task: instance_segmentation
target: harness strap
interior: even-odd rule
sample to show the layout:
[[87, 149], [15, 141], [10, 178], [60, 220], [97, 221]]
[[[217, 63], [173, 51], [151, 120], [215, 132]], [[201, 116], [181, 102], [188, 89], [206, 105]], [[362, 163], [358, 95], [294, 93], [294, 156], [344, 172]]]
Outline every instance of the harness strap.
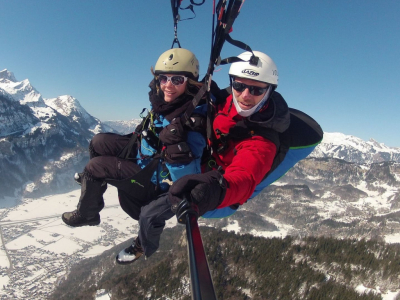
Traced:
[[[211, 86], [212, 82], [211, 81], [211, 77], [213, 73], [215, 65], [220, 65], [220, 54], [225, 40], [232, 40], [229, 35], [229, 33], [232, 29], [233, 24], [238, 15], [244, 1], [245, 0], [234, 0], [230, 1], [226, 9], [226, 0], [220, 0], [218, 3], [215, 11], [218, 15], [217, 23], [216, 28], [213, 32], [212, 47], [210, 57], [210, 61], [207, 73], [208, 77], [206, 77], [210, 82], [205, 82]], [[208, 107], [207, 116], [207, 137], [210, 143], [214, 142], [213, 141], [213, 135], [212, 128], [215, 109], [213, 105], [210, 100]], [[210, 146], [207, 150], [211, 151]], [[214, 23], [214, 17], [213, 20]]]
[[[255, 56], [251, 48], [246, 44], [240, 41], [232, 39], [232, 37], [228, 34], [226, 38], [226, 41], [233, 45], [246, 51], [252, 52], [253, 55], [250, 57], [249, 62], [251, 65], [255, 65], [255, 67], [258, 63], [259, 57]], [[224, 65], [230, 63], [240, 62], [245, 60], [242, 59], [237, 57], [227, 57], [229, 58], [222, 59], [219, 63], [220, 65]]]
[[234, 22], [239, 13], [243, 0], [236, 0], [229, 2], [227, 9], [225, 10], [226, 1], [221, 1], [220, 1], [217, 7], [217, 11], [219, 8], [219, 15], [218, 19], [219, 23], [216, 30], [215, 36], [215, 40], [213, 45], [211, 54], [210, 63], [219, 65], [220, 53], [222, 49], [224, 43], [232, 28]]
[[[177, 36], [177, 26], [179, 21], [183, 21], [193, 19], [197, 16], [194, 10], [193, 5], [198, 6], [202, 6], [200, 5], [204, 4], [205, 0], [202, 0], [202, 1], [198, 3], [193, 0], [190, 0], [191, 4], [188, 6], [184, 8], [180, 7], [182, 0], [171, 0], [171, 4], [174, 23], [174, 39], [171, 48], [172, 49], [176, 43], [180, 49], [182, 47], [181, 46]], [[181, 10], [185, 10], [190, 9], [194, 16], [189, 18], [181, 19], [179, 13], [178, 14], [179, 9]]]
[[149, 125], [151, 115], [150, 111], [147, 116], [143, 118], [141, 123], [136, 127], [134, 132], [132, 134], [130, 139], [128, 143], [120, 152], [117, 156], [118, 157], [124, 159], [134, 159], [129, 157], [134, 149], [136, 144], [136, 147], [138, 143], [138, 139], [144, 129], [147, 129]]
[[[239, 41], [233, 40], [229, 35], [229, 33], [235, 20], [238, 15], [244, 1], [245, 0], [233, 0], [228, 3], [228, 7], [226, 9], [226, 0], [220, 0], [217, 5], [216, 9], [213, 10], [213, 25], [215, 21], [215, 13], [218, 12], [218, 23], [212, 37], [212, 45], [209, 64], [207, 72], [204, 78], [204, 84], [197, 93], [189, 106], [182, 116], [184, 123], [193, 125], [190, 117], [194, 110], [198, 105], [203, 96], [210, 90], [211, 80], [214, 69], [214, 64], [219, 64], [221, 50], [225, 40], [236, 46], [245, 49], [251, 49], [249, 46]], [[180, 10], [190, 9], [194, 14], [193, 5], [199, 6], [203, 4], [206, 0], [197, 3], [193, 0], [189, 0], [192, 4], [185, 8], [180, 8], [181, 0], [171, 0], [171, 4], [174, 22], [174, 28], [175, 36], [171, 49], [176, 42], [180, 48], [180, 44], [177, 35], [177, 25], [180, 18], [178, 11]], [[213, 116], [214, 110], [213, 105], [208, 94], [207, 121], [207, 138], [210, 142], [213, 138], [212, 131]], [[207, 144], [207, 151], [211, 152], [211, 148]]]
[[193, 19], [196, 17], [196, 14], [194, 10], [193, 5], [198, 6], [202, 6], [200, 5], [204, 4], [205, 0], [203, 0], [199, 3], [197, 3], [193, 0], [190, 0], [191, 4], [188, 6], [184, 8], [180, 8], [180, 10], [185, 10], [190, 9], [194, 15], [193, 17], [188, 18], [180, 20], [181, 21]]
[[171, 5], [173, 17], [174, 25], [174, 39], [172, 44], [171, 49], [173, 48], [175, 44], [178, 44], [179, 48], [181, 48], [177, 35], [177, 29], [178, 21], [180, 20], [180, 16], [178, 12], [180, 6], [181, 0], [171, 0]]
[[129, 159], [130, 155], [131, 155], [132, 151], [135, 147], [134, 147], [137, 143], [138, 138], [138, 134], [135, 132], [134, 132], [131, 137], [128, 143], [121, 151], [118, 155], [117, 157], [120, 158], [125, 159]]
[[190, 0], [191, 4], [198, 6], [202, 5], [203, 3], [204, 5], [205, 0], [204, 0], [200, 3], [197, 3], [193, 1], [195, 0]]
[[186, 123], [192, 124], [192, 120], [191, 122], [190, 117], [191, 116], [194, 110], [198, 105], [200, 101], [204, 95], [207, 91], [208, 88], [206, 84], [204, 84], [197, 93], [191, 102], [191, 103], [183, 114], [182, 116], [185, 124]]
[[[193, 17], [188, 18], [180, 20], [181, 21], [193, 19], [196, 17], [196, 14], [193, 8], [193, 4], [191, 4], [185, 8], [180, 8], [181, 10], [185, 10], [190, 9], [194, 15]], [[194, 4], [197, 5], [202, 5], [200, 4]], [[204, 4], [204, 1], [203, 2]]]

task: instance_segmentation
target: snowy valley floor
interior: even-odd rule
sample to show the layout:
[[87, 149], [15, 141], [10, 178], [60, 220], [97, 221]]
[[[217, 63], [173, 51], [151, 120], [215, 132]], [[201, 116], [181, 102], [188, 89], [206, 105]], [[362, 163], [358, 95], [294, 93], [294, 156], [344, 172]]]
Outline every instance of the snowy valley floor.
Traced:
[[[101, 213], [101, 224], [97, 226], [74, 228], [66, 226], [61, 219], [61, 213], [75, 209], [80, 195], [80, 190], [76, 190], [69, 193], [34, 199], [27, 198], [22, 200], [20, 204], [13, 207], [5, 205], [0, 210], [0, 229], [1, 237], [0, 260], [0, 299], [46, 299], [53, 290], [58, 281], [68, 274], [68, 269], [74, 264], [86, 258], [95, 256], [110, 248], [136, 236], [139, 224], [120, 209], [116, 189], [110, 186], [105, 195], [105, 208]], [[287, 225], [278, 223], [269, 218], [268, 222], [273, 222], [280, 230], [269, 232], [251, 232], [255, 235], [269, 237], [284, 237], [291, 228]], [[225, 229], [230, 231], [241, 232], [236, 221], [232, 221]], [[99, 291], [97, 300], [109, 300], [108, 295]], [[393, 300], [397, 293], [382, 295], [384, 300]], [[167, 224], [168, 228], [176, 225], [176, 218], [172, 218]], [[399, 242], [399, 239], [392, 238], [389, 242]], [[360, 286], [357, 290], [362, 291], [364, 287]]]
[[[120, 208], [116, 189], [110, 186], [105, 195], [106, 208], [101, 212], [101, 224], [97, 226], [74, 228], [65, 225], [61, 219], [61, 213], [75, 209], [80, 195], [80, 190], [76, 190], [69, 193], [45, 197], [37, 199], [23, 199], [21, 204], [11, 208], [0, 209], [0, 229], [1, 235], [0, 262], [0, 299], [29, 299], [47, 299], [46, 295], [52, 292], [57, 281], [66, 275], [70, 266], [82, 259], [95, 256], [112, 247], [136, 236], [138, 229], [138, 223], [132, 219]], [[177, 220], [173, 217], [167, 226], [175, 226]]]

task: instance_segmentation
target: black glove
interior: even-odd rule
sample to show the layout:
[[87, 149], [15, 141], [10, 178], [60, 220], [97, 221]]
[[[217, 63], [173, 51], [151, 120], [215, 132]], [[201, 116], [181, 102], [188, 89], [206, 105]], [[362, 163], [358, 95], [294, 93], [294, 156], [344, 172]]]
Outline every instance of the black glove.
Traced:
[[173, 209], [185, 198], [198, 206], [200, 216], [209, 211], [213, 210], [219, 206], [225, 197], [227, 185], [226, 181], [220, 173], [214, 170], [203, 174], [198, 174], [186, 175], [174, 182], [174, 183], [170, 188], [168, 194]]

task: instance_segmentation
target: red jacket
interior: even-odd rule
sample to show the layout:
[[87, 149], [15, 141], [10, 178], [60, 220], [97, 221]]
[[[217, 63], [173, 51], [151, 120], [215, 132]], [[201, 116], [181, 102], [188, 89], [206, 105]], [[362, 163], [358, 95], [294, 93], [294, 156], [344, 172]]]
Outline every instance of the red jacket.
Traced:
[[[224, 177], [228, 183], [228, 188], [224, 199], [219, 208], [237, 204], [241, 205], [247, 201], [253, 193], [256, 187], [271, 168], [276, 152], [276, 147], [274, 143], [263, 137], [257, 135], [238, 141], [229, 140], [226, 149], [220, 154], [214, 151], [213, 156], [216, 161], [217, 165], [221, 166], [224, 171]], [[230, 128], [234, 126], [239, 121], [243, 119], [237, 112], [235, 107], [232, 102], [232, 96], [229, 96], [224, 103], [220, 104], [217, 108], [217, 113], [213, 123], [213, 128], [215, 136], [218, 140], [224, 134], [228, 133]]]

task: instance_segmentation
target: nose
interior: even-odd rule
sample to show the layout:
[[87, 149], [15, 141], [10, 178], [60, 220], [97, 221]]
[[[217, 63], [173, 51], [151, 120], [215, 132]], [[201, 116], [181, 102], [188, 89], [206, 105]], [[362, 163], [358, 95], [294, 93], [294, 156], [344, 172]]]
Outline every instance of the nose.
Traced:
[[250, 93], [250, 92], [248, 88], [244, 88], [246, 89], [241, 93], [242, 98], [248, 98], [252, 96]]
[[174, 86], [172, 83], [172, 82], [170, 79], [166, 81], [168, 82], [164, 85], [169, 87]]

